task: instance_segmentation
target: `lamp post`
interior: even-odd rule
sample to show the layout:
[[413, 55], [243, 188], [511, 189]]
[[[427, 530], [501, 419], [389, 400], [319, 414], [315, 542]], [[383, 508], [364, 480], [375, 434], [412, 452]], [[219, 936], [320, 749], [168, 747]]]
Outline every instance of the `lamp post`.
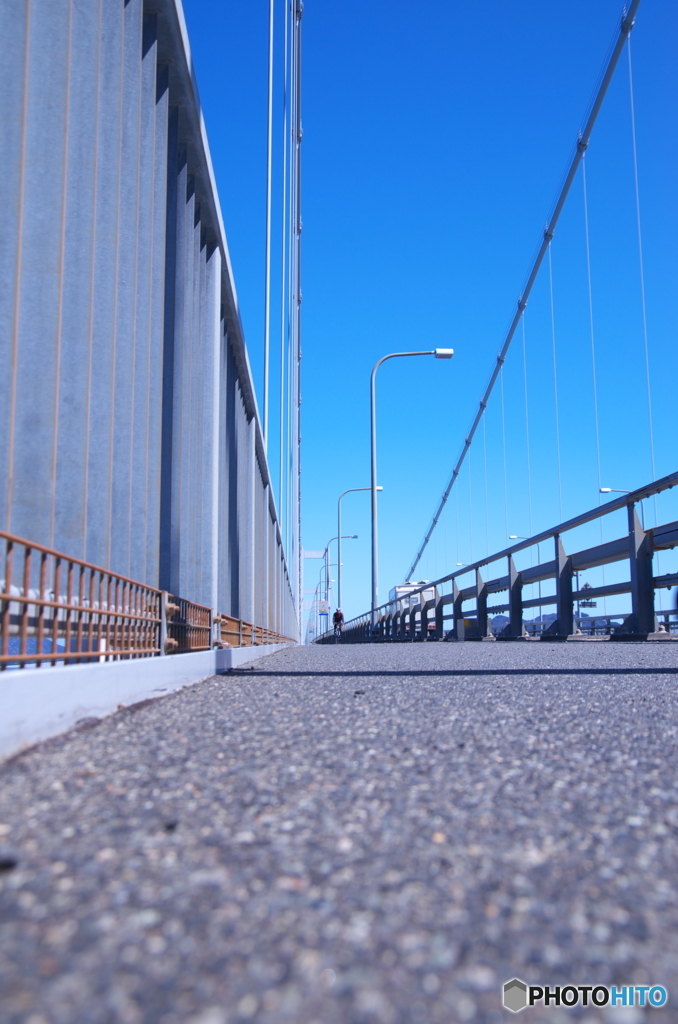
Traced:
[[322, 591], [322, 574], [324, 569], [326, 573], [325, 582], [325, 601], [327, 605], [327, 613], [319, 612], [319, 617], [326, 613], [328, 617], [327, 625], [329, 625], [329, 588], [332, 581], [329, 575], [329, 571], [332, 567], [336, 567], [336, 563], [329, 563], [326, 561], [320, 566], [319, 583], [318, 585]]
[[[319, 593], [321, 585], [319, 581], [315, 588], [311, 608], [311, 612], [313, 620], [313, 633], [314, 637], [317, 637], [319, 630], [319, 605], [320, 595]], [[309, 631], [310, 627], [311, 616], [309, 616]]]
[[[329, 552], [332, 541], [337, 540], [338, 542], [338, 566], [339, 574], [338, 578], [340, 582], [341, 554], [341, 539], [358, 539], [358, 535], [344, 535], [342, 537], [339, 529], [339, 534], [328, 541], [324, 553], [325, 564], [329, 557]], [[326, 600], [329, 600], [329, 586], [326, 590]], [[337, 606], [341, 607], [340, 600]]]
[[329, 601], [328, 588], [328, 583], [333, 582], [329, 578], [329, 571], [332, 567], [336, 567], [336, 563], [328, 563], [326, 559], [320, 567], [320, 577], [319, 584], [322, 588], [323, 578], [322, 580], [322, 574], [324, 570], [326, 574], [325, 579], [325, 600]]
[[[606, 487], [599, 488], [600, 493], [623, 493], [628, 494], [632, 491], [622, 489], [618, 489]], [[644, 509], [642, 499], [639, 502], [641, 514], [641, 522], [643, 530], [645, 530], [644, 521]]]
[[433, 350], [391, 353], [379, 359], [372, 369], [370, 384], [371, 440], [371, 514], [372, 536], [372, 600], [371, 623], [373, 628], [376, 624], [376, 611], [378, 604], [378, 529], [377, 506], [377, 459], [376, 436], [376, 373], [381, 364], [387, 360], [394, 358], [431, 355], [438, 359], [450, 359], [454, 354], [454, 349], [438, 348]]
[[[308, 628], [306, 635], [312, 631], [314, 637], [319, 635], [321, 627], [320, 622], [321, 608], [320, 610], [321, 594], [321, 580], [318, 581], [313, 592], [313, 598], [310, 607], [310, 613], [308, 617]], [[311, 629], [310, 623], [312, 618], [313, 624]]]
[[[346, 494], [356, 491], [367, 491], [372, 488], [367, 487], [362, 488], [350, 488], [342, 492], [338, 500], [338, 517], [337, 521], [338, 537], [338, 575], [337, 579], [338, 587], [338, 607], [341, 608], [341, 570], [342, 566], [341, 545], [341, 501]], [[383, 486], [377, 486], [376, 491], [383, 491]]]

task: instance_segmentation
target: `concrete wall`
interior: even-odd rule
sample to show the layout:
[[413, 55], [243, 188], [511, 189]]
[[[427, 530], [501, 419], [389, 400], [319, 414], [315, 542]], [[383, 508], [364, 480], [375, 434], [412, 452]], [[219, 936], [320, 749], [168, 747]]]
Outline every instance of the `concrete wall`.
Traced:
[[287, 575], [229, 257], [179, 0], [21, 0], [1, 4], [0, 137], [2, 144], [0, 276], [0, 529], [295, 637], [297, 574]]

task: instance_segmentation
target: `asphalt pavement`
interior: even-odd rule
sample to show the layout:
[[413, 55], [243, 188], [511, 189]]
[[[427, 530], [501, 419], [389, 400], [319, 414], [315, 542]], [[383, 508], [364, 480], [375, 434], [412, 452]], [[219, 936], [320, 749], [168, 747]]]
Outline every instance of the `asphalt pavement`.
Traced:
[[[535, 643], [517, 642], [295, 647], [160, 699], [91, 721], [0, 766], [0, 1022], [7, 1024], [419, 1024], [581, 1021], [627, 1024], [678, 1021], [678, 643]], [[502, 1008], [502, 985], [514, 977], [532, 986], [664, 986], [669, 996], [663, 1008], [595, 1006], [534, 1005], [515, 1015]]]

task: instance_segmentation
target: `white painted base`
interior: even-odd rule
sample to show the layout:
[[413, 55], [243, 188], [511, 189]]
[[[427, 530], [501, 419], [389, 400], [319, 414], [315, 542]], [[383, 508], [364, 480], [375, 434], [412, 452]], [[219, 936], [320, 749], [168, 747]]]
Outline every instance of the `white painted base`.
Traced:
[[5, 671], [0, 674], [0, 688], [2, 695], [0, 718], [0, 756], [8, 756], [27, 746], [65, 731], [83, 718], [102, 716], [115, 711], [119, 705], [129, 705], [145, 699], [158, 697], [280, 650], [289, 644], [265, 645], [114, 662]]

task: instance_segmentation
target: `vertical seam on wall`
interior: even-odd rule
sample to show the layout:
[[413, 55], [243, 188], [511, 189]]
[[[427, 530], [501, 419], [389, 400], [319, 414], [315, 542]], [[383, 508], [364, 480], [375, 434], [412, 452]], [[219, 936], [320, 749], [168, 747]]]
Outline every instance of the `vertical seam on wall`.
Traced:
[[12, 375], [10, 416], [9, 420], [10, 426], [8, 449], [7, 518], [6, 529], [11, 530], [13, 475], [13, 469], [18, 361], [18, 345], [21, 286], [21, 266], [23, 254], [23, 218], [25, 183], [27, 120], [29, 84], [31, 12], [31, 4], [28, 0], [26, 16], [26, 30], [24, 78], [23, 115], [19, 180], [19, 201], [15, 277], [15, 297], [12, 348]]
[[203, 464], [204, 428], [204, 404], [203, 400], [204, 378], [204, 297], [204, 289], [206, 284], [205, 267], [201, 243], [202, 220], [196, 226], [197, 270], [195, 281], [197, 292], [196, 327], [196, 336], [194, 340], [199, 369], [196, 375], [193, 389], [195, 397], [197, 418], [197, 429], [195, 433], [195, 484], [196, 490], [195, 507], [196, 527], [199, 522], [199, 530], [194, 527], [194, 564], [197, 571], [194, 586], [197, 593], [199, 585], [202, 600], [202, 543], [204, 535]]
[[[200, 603], [204, 603], [202, 589], [202, 545], [204, 530], [203, 474], [204, 416], [204, 405], [202, 398], [204, 375], [204, 327], [203, 306], [204, 298], [203, 287], [205, 282], [203, 252], [201, 245], [202, 223], [200, 218], [194, 228], [194, 245], [196, 250], [197, 266], [194, 272], [193, 285], [197, 301], [195, 311], [195, 334], [192, 340], [191, 352], [197, 356], [198, 373], [191, 375], [192, 392], [195, 402], [194, 443], [193, 485], [194, 489], [193, 551], [193, 588], [195, 593], [200, 595]], [[203, 368], [200, 373], [201, 363]]]
[[101, 45], [102, 23], [102, 0], [99, 3], [97, 62], [96, 60], [97, 77], [96, 128], [94, 146], [94, 189], [92, 219], [92, 233], [90, 275], [89, 334], [89, 349], [87, 373], [87, 397], [86, 410], [84, 476], [84, 509], [83, 558], [87, 560], [88, 517], [89, 499], [90, 430], [92, 399], [91, 391], [94, 343], [94, 309], [98, 203], [99, 183], [100, 106], [101, 86]]
[[[182, 425], [187, 434], [184, 452], [186, 460], [185, 489], [185, 504], [184, 509], [186, 527], [192, 521], [193, 455], [194, 432], [191, 428], [194, 412], [193, 349], [195, 343], [194, 332], [196, 289], [195, 281], [196, 275], [195, 241], [196, 233], [196, 207], [195, 176], [192, 176], [192, 202], [188, 225], [187, 238], [190, 270], [185, 283], [187, 293], [190, 297], [190, 316], [184, 319], [184, 356], [186, 360], [185, 366], [188, 372], [184, 378], [184, 385], [187, 402], [187, 417], [182, 419]], [[193, 537], [187, 536], [185, 569], [182, 584], [188, 593], [187, 585], [190, 575], [191, 556], [194, 552], [192, 543]]]
[[[153, 112], [153, 137], [150, 162], [152, 173], [151, 205], [149, 233], [151, 249], [147, 334], [148, 341], [147, 346], [146, 423], [146, 436], [144, 470], [146, 505], [148, 510], [149, 498], [150, 433], [152, 368], [154, 296], [155, 298], [154, 274], [157, 255], [155, 249], [156, 182], [155, 178], [157, 138], [157, 100], [158, 44], [156, 32], [156, 37], [146, 56], [153, 51], [154, 55], [153, 94], [154, 103]], [[143, 581], [148, 584], [148, 525], [146, 522], [144, 533], [146, 538], [143, 547]]]
[[214, 548], [211, 559], [213, 573], [212, 592], [215, 596], [215, 609], [219, 608], [220, 582], [219, 503], [220, 495], [221, 466], [219, 458], [220, 434], [221, 384], [222, 377], [221, 370], [221, 273], [222, 269], [220, 252], [217, 245], [213, 254], [216, 261], [213, 271], [214, 283], [214, 314], [215, 322], [212, 329], [215, 333], [212, 339], [212, 357], [215, 377], [212, 401], [212, 437], [213, 441], [212, 462], [213, 484], [211, 538]]
[[69, 161], [70, 113], [72, 66], [73, 2], [69, 3], [68, 39], [66, 60], [67, 74], [65, 109], [65, 132], [63, 162], [62, 195], [61, 230], [59, 260], [59, 278], [55, 367], [55, 373], [52, 454], [51, 504], [50, 525], [50, 547], [54, 548], [57, 466], [59, 414], [61, 348], [63, 325], [63, 297], [65, 269], [65, 249], [67, 196]]
[[[111, 375], [111, 408], [109, 422], [109, 450], [110, 454], [108, 500], [108, 528], [106, 532], [108, 540], [106, 567], [111, 568], [113, 505], [114, 447], [116, 384], [116, 362], [117, 340], [119, 265], [119, 252], [116, 248], [115, 261], [112, 345], [110, 357], [112, 370]], [[122, 132], [124, 89], [124, 37], [125, 27], [123, 6], [121, 17], [121, 43], [120, 54], [121, 74], [119, 80], [118, 158], [117, 169], [117, 181], [116, 228], [115, 232], [116, 242], [119, 242], [121, 200], [120, 189], [122, 158]]]
[[[141, 164], [141, 128], [143, 93], [143, 60], [140, 60], [138, 66], [138, 104], [136, 178], [134, 250], [134, 279], [132, 321], [131, 388], [130, 413], [129, 465], [127, 562], [126, 576], [131, 576], [133, 505], [132, 501], [134, 488], [134, 447], [137, 339], [137, 314], [139, 290], [138, 265], [139, 255], [139, 215]], [[141, 52], [143, 44], [143, 5], [141, 5], [139, 24], [141, 38], [137, 38], [137, 54]]]
[[204, 439], [201, 448], [199, 463], [199, 490], [201, 507], [200, 522], [200, 536], [197, 554], [198, 576], [202, 595], [201, 602], [207, 604], [211, 604], [211, 600], [205, 601], [203, 552], [204, 548], [206, 523], [205, 510], [205, 468], [204, 445], [207, 439], [206, 434], [206, 408], [207, 404], [206, 381], [208, 342], [208, 319], [206, 315], [208, 279], [207, 268], [207, 244], [200, 249], [200, 267], [201, 281], [200, 298], [199, 311], [201, 360], [205, 369], [198, 377], [199, 383], [201, 418], [201, 435]]

